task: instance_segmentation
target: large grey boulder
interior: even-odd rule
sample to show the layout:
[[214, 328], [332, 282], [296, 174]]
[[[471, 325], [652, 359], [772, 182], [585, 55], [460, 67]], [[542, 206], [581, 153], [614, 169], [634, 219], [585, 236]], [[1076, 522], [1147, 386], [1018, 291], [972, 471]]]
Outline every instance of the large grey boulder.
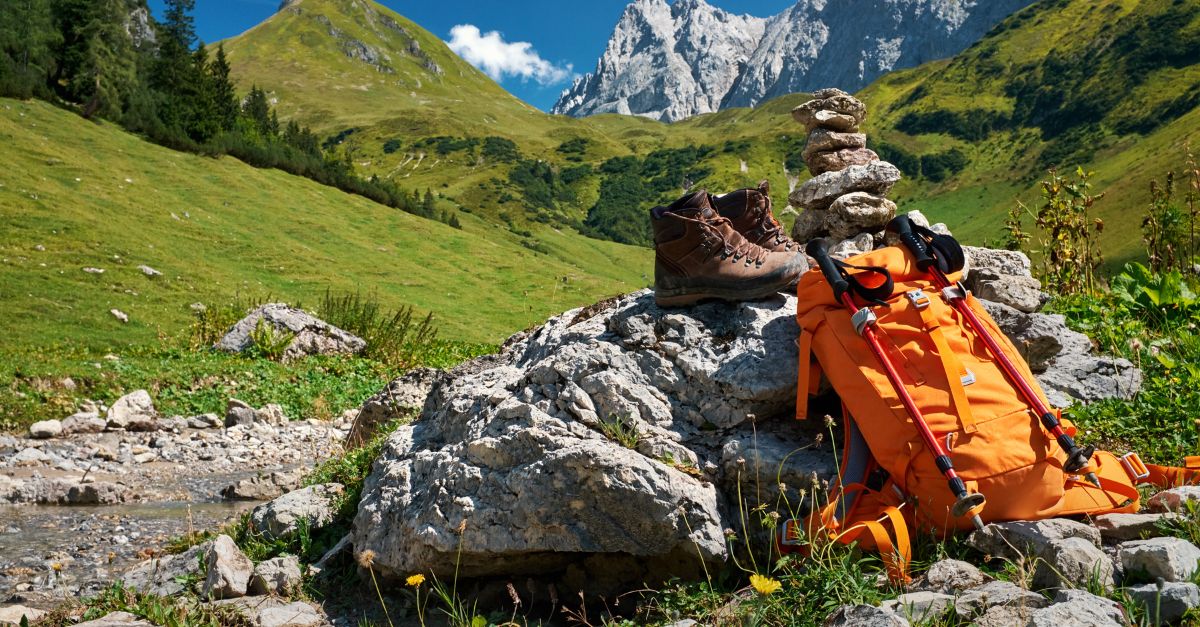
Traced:
[[1028, 627], [1123, 627], [1127, 624], [1124, 613], [1120, 606], [1112, 600], [1097, 596], [1083, 590], [1070, 589], [1058, 591], [1051, 606], [1034, 611], [1028, 623]]
[[825, 226], [831, 238], [840, 241], [851, 238], [865, 231], [877, 232], [882, 230], [895, 215], [896, 209], [895, 203], [885, 197], [864, 192], [853, 192], [837, 197], [826, 211]]
[[1154, 513], [1115, 513], [1095, 516], [1092, 521], [1095, 527], [1100, 531], [1102, 538], [1105, 542], [1120, 542], [1139, 539], [1159, 534], [1159, 526], [1174, 516], [1174, 514]]
[[901, 177], [900, 171], [893, 164], [883, 161], [875, 161], [864, 165], [853, 165], [839, 171], [826, 172], [808, 180], [789, 195], [789, 202], [792, 206], [821, 210], [828, 208], [835, 199], [847, 193], [858, 191], [881, 195], [885, 195]]
[[791, 419], [796, 395], [795, 299], [784, 294], [757, 302], [704, 304], [685, 310], [660, 310], [647, 290], [554, 317], [545, 326], [514, 340], [481, 367], [443, 378], [435, 387], [420, 418], [391, 435], [365, 485], [354, 527], [354, 550], [375, 552], [375, 572], [396, 577], [424, 571], [464, 577], [562, 572], [580, 588], [601, 589], [699, 573], [701, 561], [722, 562], [728, 557], [724, 529], [739, 529], [738, 484], [746, 495], [777, 488], [779, 468], [792, 506], [802, 507], [799, 489], [807, 488], [813, 474], [826, 479], [835, 471], [829, 446], [814, 446], [812, 429]]
[[182, 554], [168, 555], [146, 560], [124, 574], [123, 581], [127, 588], [139, 592], [168, 597], [191, 591], [189, 582], [199, 578], [203, 570], [212, 541], [192, 547]]
[[250, 594], [263, 595], [268, 594], [286, 596], [296, 591], [302, 582], [302, 576], [299, 559], [295, 556], [285, 555], [261, 562], [255, 566], [249, 584], [249, 590]]
[[966, 592], [959, 596], [955, 602], [955, 610], [960, 619], [968, 619], [989, 609], [999, 606], [1011, 608], [1022, 608], [1035, 609], [1048, 606], [1050, 602], [1041, 595], [1006, 581], [993, 581], [984, 585]]
[[1126, 587], [1126, 591], [1132, 600], [1143, 607], [1151, 625], [1157, 624], [1172, 623], [1182, 618], [1187, 611], [1200, 606], [1200, 587], [1190, 582], [1164, 582], [1161, 586], [1154, 584], [1145, 584]]
[[255, 529], [269, 539], [282, 537], [295, 533], [303, 524], [309, 531], [317, 531], [332, 522], [335, 512], [336, 499], [344, 493], [344, 486], [335, 483], [315, 485], [288, 493], [273, 500], [255, 507], [251, 513], [251, 521]]
[[1100, 549], [1100, 533], [1093, 526], [1065, 519], [1048, 519], [1039, 521], [994, 523], [970, 535], [968, 544], [985, 554], [1015, 560], [1027, 560], [1034, 570], [1033, 583], [1038, 589], [1081, 586], [1092, 582], [1111, 590], [1115, 584], [1114, 567], [1111, 558]]
[[910, 622], [889, 608], [861, 604], [843, 606], [839, 608], [825, 620], [824, 627], [909, 627]]
[[916, 590], [929, 591], [952, 595], [967, 590], [981, 586], [990, 579], [974, 565], [960, 560], [944, 559], [932, 564], [923, 576], [914, 582], [912, 587]]
[[964, 282], [969, 289], [975, 289], [975, 281], [979, 276], [994, 275], [1002, 275], [1032, 277], [1031, 270], [1031, 263], [1029, 257], [1020, 251], [1015, 251], [969, 246], [963, 246], [967, 265]]
[[206, 578], [202, 585], [202, 596], [211, 599], [225, 599], [242, 597], [246, 595], [250, 579], [254, 571], [254, 564], [237, 546], [229, 536], [221, 534], [217, 536], [209, 546], [205, 556], [206, 570]]
[[348, 447], [362, 446], [371, 440], [382, 426], [390, 422], [409, 417], [424, 407], [427, 398], [441, 371], [431, 368], [416, 368], [393, 380], [384, 388], [366, 400], [360, 408], [346, 441]]
[[1166, 581], [1188, 581], [1196, 572], [1200, 563], [1200, 548], [1183, 539], [1171, 537], [1160, 537], [1126, 542], [1119, 545], [1118, 555], [1124, 570], [1128, 574], [1139, 573], [1152, 578], [1160, 578]]
[[364, 340], [348, 332], [329, 324], [302, 310], [282, 303], [268, 303], [257, 308], [240, 321], [214, 346], [218, 349], [230, 352], [241, 352], [254, 345], [251, 336], [261, 320], [280, 333], [291, 333], [294, 337], [283, 352], [283, 360], [290, 360], [308, 355], [325, 354], [354, 354], [362, 351], [366, 345]]
[[912, 622], [929, 623], [939, 618], [954, 606], [955, 597], [948, 594], [929, 591], [918, 591], [899, 595], [896, 599], [885, 601], [880, 607], [890, 610]]
[[157, 413], [149, 393], [145, 390], [138, 390], [120, 397], [109, 409], [107, 413], [107, 428], [112, 429], [125, 429], [134, 424], [142, 424], [156, 420]]
[[60, 436], [63, 432], [63, 424], [58, 420], [47, 420], [33, 423], [29, 429], [31, 439], [50, 439]]

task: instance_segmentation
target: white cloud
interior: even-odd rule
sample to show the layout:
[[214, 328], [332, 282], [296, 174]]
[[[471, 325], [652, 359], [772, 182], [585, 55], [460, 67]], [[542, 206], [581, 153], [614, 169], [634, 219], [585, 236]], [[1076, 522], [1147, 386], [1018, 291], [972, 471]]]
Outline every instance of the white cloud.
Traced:
[[572, 78], [574, 74], [572, 64], [560, 66], [541, 58], [529, 42], [506, 42], [497, 30], [482, 34], [478, 27], [470, 24], [455, 25], [450, 32], [451, 38], [447, 45], [465, 60], [481, 70], [498, 82], [505, 76], [519, 77], [523, 80], [532, 79], [544, 85], [551, 85], [564, 82]]

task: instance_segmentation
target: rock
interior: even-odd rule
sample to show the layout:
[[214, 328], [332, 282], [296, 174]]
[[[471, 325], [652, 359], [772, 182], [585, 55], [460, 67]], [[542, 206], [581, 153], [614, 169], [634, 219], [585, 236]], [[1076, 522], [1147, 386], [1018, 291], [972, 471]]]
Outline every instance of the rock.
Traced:
[[808, 180], [789, 195], [790, 204], [808, 209], [827, 209], [837, 197], [853, 191], [862, 191], [884, 196], [901, 177], [899, 170], [893, 165], [884, 161], [876, 161], [869, 164], [860, 166], [850, 166], [840, 171], [823, 173]]
[[108, 505], [122, 503], [129, 499], [131, 492], [127, 486], [106, 481], [94, 481], [84, 484], [69, 479], [39, 479], [26, 482], [26, 489], [23, 502], [31, 502], [46, 505]]
[[206, 565], [206, 577], [201, 591], [203, 598], [218, 599], [238, 598], [246, 595], [250, 579], [255, 569], [253, 562], [243, 553], [229, 536], [223, 534], [217, 536], [209, 546], [204, 558]]
[[1026, 313], [1032, 313], [1040, 308], [1049, 297], [1042, 292], [1040, 282], [1035, 278], [1009, 275], [996, 275], [981, 271], [976, 271], [971, 274], [976, 277], [972, 291], [979, 298], [1004, 304]]
[[125, 429], [131, 422], [157, 418], [157, 414], [149, 393], [144, 390], [137, 390], [119, 398], [109, 409], [107, 413], [107, 427], [111, 429]]
[[910, 623], [899, 615], [889, 609], [867, 605], [847, 605], [839, 608], [825, 620], [824, 627], [909, 627]]
[[129, 323], [129, 316], [125, 313], [118, 309], [114, 308], [110, 310], [110, 314], [122, 323]]
[[441, 371], [431, 368], [416, 368], [393, 380], [384, 389], [367, 399], [359, 410], [346, 442], [348, 448], [358, 447], [369, 442], [384, 424], [412, 415], [424, 407], [426, 399]]
[[[1019, 251], [1002, 250], [971, 246], [963, 246], [967, 264], [967, 272], [963, 279], [969, 289], [975, 290], [974, 281], [977, 272], [1003, 276], [1018, 276], [1032, 278], [1030, 260], [1027, 255]], [[928, 227], [927, 219], [924, 226]]]
[[1187, 581], [1195, 574], [1200, 560], [1200, 548], [1183, 539], [1171, 537], [1161, 537], [1125, 542], [1118, 546], [1118, 556], [1126, 576], [1137, 573], [1153, 578], [1161, 578], [1167, 581]]
[[791, 235], [793, 239], [804, 244], [815, 238], [828, 236], [828, 232], [825, 226], [827, 211], [803, 210], [798, 213], [792, 229]]
[[20, 625], [23, 617], [31, 624], [36, 622], [48, 614], [45, 611], [20, 605], [10, 605], [6, 606], [0, 606], [0, 625]]
[[911, 622], [928, 622], [940, 617], [950, 608], [954, 605], [954, 597], [948, 594], [929, 591], [918, 591], [899, 595], [896, 599], [884, 602], [881, 607], [889, 610]]
[[146, 560], [123, 575], [124, 584], [128, 589], [159, 596], [174, 596], [191, 590], [189, 582], [199, 580], [202, 572], [202, 559], [206, 563], [209, 550], [214, 542], [210, 541], [190, 548], [184, 553]]
[[279, 607], [271, 607], [261, 610], [257, 617], [257, 627], [313, 627], [329, 623], [323, 614], [307, 603], [298, 601]]
[[1200, 502], [1200, 486], [1180, 486], [1158, 492], [1147, 501], [1146, 508], [1151, 512], [1177, 512], [1186, 507], [1187, 502]]
[[1032, 608], [1019, 606], [993, 606], [969, 623], [973, 627], [1023, 627], [1027, 625], [1034, 611]]
[[238, 425], [247, 426], [253, 425], [255, 421], [257, 412], [248, 404], [235, 398], [230, 398], [227, 403], [224, 425], [227, 427]]
[[972, 533], [966, 543], [987, 555], [1013, 560], [1028, 559], [1034, 560], [1033, 584], [1039, 588], [1055, 588], [1064, 585], [1083, 585], [1093, 581], [1110, 590], [1114, 585], [1114, 567], [1112, 561], [1099, 547], [1101, 538], [1098, 530], [1089, 525], [1066, 519], [1047, 519], [1038, 521], [1021, 521], [989, 524], [983, 529]]
[[61, 422], [57, 420], [48, 420], [33, 423], [29, 429], [30, 437], [34, 439], [48, 439], [60, 436], [63, 432], [63, 426]]
[[963, 561], [951, 559], [943, 559], [931, 565], [924, 575], [914, 583], [913, 589], [937, 592], [945, 594], [957, 594], [963, 591], [983, 585], [988, 579], [986, 575], [972, 564]]
[[865, 231], [875, 232], [882, 230], [895, 215], [896, 204], [884, 197], [862, 192], [852, 192], [839, 197], [829, 206], [825, 224], [831, 238], [835, 240], [849, 239]]
[[879, 159], [878, 153], [866, 148], [845, 148], [834, 150], [812, 153], [805, 161], [807, 167], [814, 176], [828, 172], [841, 170], [852, 165], [866, 165]]
[[35, 466], [45, 464], [51, 460], [50, 456], [38, 449], [34, 448], [25, 448], [8, 459], [11, 466]]
[[81, 269], [86, 273], [95, 274], [104, 274], [105, 270], [101, 268], [91, 267], [85, 267]]
[[1092, 344], [1086, 337], [1068, 328], [1065, 323], [1065, 319], [1062, 315], [1034, 314], [1026, 314], [1004, 304], [984, 300], [979, 302], [1013, 344], [1035, 374], [1044, 372], [1053, 358], [1063, 351], [1065, 343], [1077, 342], [1080, 350], [1089, 350]]
[[251, 521], [255, 529], [268, 538], [278, 538], [294, 533], [302, 523], [311, 531], [315, 531], [332, 522], [334, 514], [334, 499], [344, 493], [344, 487], [340, 484], [332, 483], [315, 485], [288, 493], [269, 502], [255, 507], [251, 514]]
[[223, 498], [229, 500], [242, 500], [263, 501], [273, 499], [300, 487], [304, 472], [301, 468], [290, 471], [281, 471], [240, 480], [222, 489], [220, 493]]
[[810, 100], [792, 109], [792, 115], [795, 121], [805, 126], [806, 130], [810, 132], [819, 127], [835, 128], [839, 130], [853, 130], [865, 119], [866, 110], [865, 106], [860, 100], [849, 95], [836, 95], [827, 98]]
[[272, 594], [273, 595], [288, 596], [300, 586], [302, 579], [299, 559], [294, 556], [286, 555], [261, 562], [255, 566], [249, 584], [249, 590], [251, 594], [260, 595]]
[[861, 133], [845, 133], [822, 129], [818, 129], [809, 134], [806, 145], [802, 152], [802, 156], [805, 161], [809, 160], [814, 154], [846, 149], [853, 150], [865, 148], [866, 144], [866, 135]]
[[1159, 525], [1174, 514], [1159, 513], [1137, 514], [1115, 513], [1117, 514], [1104, 514], [1093, 517], [1092, 521], [1094, 526], [1099, 530], [1103, 540], [1107, 542], [1120, 542], [1141, 539], [1145, 536], [1158, 535]]
[[140, 265], [136, 268], [146, 276], [150, 278], [154, 278], [162, 275], [162, 273], [151, 267], [146, 265]]
[[224, 420], [215, 414], [208, 413], [190, 417], [187, 420], [187, 426], [194, 429], [202, 429], [219, 428], [224, 426]]
[[1013, 608], [1029, 608], [1034, 609], [1049, 606], [1049, 601], [1041, 595], [1019, 587], [1009, 582], [1003, 581], [993, 581], [984, 585], [966, 592], [957, 598], [955, 602], [955, 610], [960, 619], [967, 619], [988, 609], [998, 606]]
[[1052, 541], [1047, 549], [1039, 554], [1032, 581], [1034, 587], [1040, 589], [1049, 589], [1078, 586], [1096, 585], [1106, 591], [1111, 591], [1115, 586], [1115, 568], [1112, 560], [1106, 553], [1084, 538], [1067, 538]]
[[292, 333], [294, 337], [282, 354], [285, 361], [308, 355], [325, 354], [357, 354], [367, 346], [363, 339], [327, 323], [302, 310], [279, 303], [270, 303], [257, 308], [240, 321], [214, 346], [219, 349], [230, 352], [242, 352], [253, 345], [251, 335], [261, 319], [280, 332]]
[[1123, 610], [1116, 602], [1078, 589], [1057, 590], [1052, 606], [1034, 611], [1028, 623], [1028, 627], [1123, 627], [1127, 624]]
[[[1180, 620], [1188, 610], [1200, 607], [1200, 587], [1190, 582], [1164, 582], [1161, 588], [1155, 584], [1149, 584], [1129, 586], [1124, 589], [1132, 601], [1143, 606], [1151, 625], [1169, 623]], [[1156, 613], [1158, 618], [1155, 622]]]
[[264, 406], [255, 412], [254, 423], [264, 424], [277, 427], [287, 425], [288, 419], [280, 405], [271, 403]]
[[1076, 402], [1088, 403], [1108, 398], [1131, 399], [1140, 389], [1143, 378], [1142, 372], [1131, 362], [1123, 358], [1064, 352], [1047, 362], [1046, 371], [1035, 376], [1053, 406], [1066, 407]]
[[72, 415], [66, 418], [62, 421], [62, 433], [66, 435], [79, 434], [91, 434], [103, 432], [107, 425], [107, 421], [99, 416], [98, 413], [94, 412], [80, 412]]
[[870, 233], [860, 233], [852, 238], [841, 241], [829, 248], [829, 253], [832, 258], [843, 260], [853, 256], [869, 252], [874, 248], [874, 239]]
[[[830, 477], [835, 470], [829, 447], [812, 445], [813, 428], [790, 419], [796, 399], [795, 300], [790, 294], [743, 303], [706, 303], [683, 310], [660, 310], [646, 290], [553, 317], [542, 327], [510, 339], [500, 354], [439, 379], [418, 419], [390, 435], [366, 483], [354, 526], [353, 548], [375, 552], [375, 574], [397, 579], [418, 572], [475, 577], [498, 573], [561, 573], [579, 589], [611, 589], [702, 573], [703, 562], [722, 563], [729, 557], [724, 528], [740, 529], [736, 494], [754, 492], [748, 443], [767, 432], [796, 448], [812, 447], [811, 456], [787, 469], [796, 476]], [[761, 455], [764, 460], [778, 447], [762, 438]], [[764, 481], [777, 482], [772, 468]]]
[[122, 612], [111, 612], [100, 618], [95, 620], [77, 623], [74, 627], [154, 627], [153, 623], [151, 623], [130, 613], [121, 611]]

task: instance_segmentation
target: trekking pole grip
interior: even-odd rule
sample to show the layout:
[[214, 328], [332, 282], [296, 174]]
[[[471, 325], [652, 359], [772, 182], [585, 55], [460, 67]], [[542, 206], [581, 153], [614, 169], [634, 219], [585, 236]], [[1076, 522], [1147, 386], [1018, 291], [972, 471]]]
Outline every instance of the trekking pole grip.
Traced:
[[808, 255], [814, 259], [826, 280], [833, 290], [835, 298], [840, 301], [843, 294], [849, 290], [849, 283], [842, 275], [840, 271], [829, 254], [827, 245], [824, 240], [818, 238], [808, 242], [805, 250]]
[[913, 232], [911, 219], [907, 216], [897, 216], [888, 223], [886, 230], [897, 235], [903, 244], [913, 255], [919, 270], [925, 272], [935, 263], [935, 259], [929, 255], [927, 244]]

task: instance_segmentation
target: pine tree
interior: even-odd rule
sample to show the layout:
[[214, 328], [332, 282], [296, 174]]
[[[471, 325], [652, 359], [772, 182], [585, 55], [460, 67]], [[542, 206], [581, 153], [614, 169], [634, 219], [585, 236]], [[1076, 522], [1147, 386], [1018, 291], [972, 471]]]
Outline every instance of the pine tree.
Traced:
[[436, 216], [436, 205], [434, 196], [431, 190], [427, 187], [422, 204], [422, 216], [432, 219]]
[[54, 64], [53, 51], [59, 39], [58, 31], [55, 27], [50, 0], [4, 0], [0, 5], [0, 95], [10, 95], [24, 98], [47, 91], [46, 84]]
[[214, 108], [222, 130], [231, 131], [236, 128], [239, 107], [236, 92], [230, 77], [230, 66], [223, 48], [223, 44], [219, 44], [214, 59], [210, 64], [208, 73], [210, 78]]
[[264, 91], [253, 85], [242, 106], [242, 114], [251, 124], [254, 130], [262, 137], [268, 136], [270, 127], [270, 107]]
[[191, 55], [193, 80], [178, 93], [187, 104], [184, 126], [189, 137], [199, 143], [204, 143], [216, 136], [222, 128], [222, 122], [216, 100], [215, 88], [210, 70], [205, 46], [201, 43]]
[[462, 229], [462, 226], [459, 220], [457, 213], [453, 213], [449, 218], [448, 225], [456, 229]]
[[177, 132], [184, 132], [186, 123], [192, 117], [187, 96], [190, 86], [198, 80], [191, 51], [196, 39], [193, 20], [190, 14], [194, 6], [194, 0], [165, 0], [164, 16], [158, 32], [158, 54], [151, 77], [150, 86], [162, 94], [165, 104], [160, 110], [162, 122], [169, 129], [173, 129]]

